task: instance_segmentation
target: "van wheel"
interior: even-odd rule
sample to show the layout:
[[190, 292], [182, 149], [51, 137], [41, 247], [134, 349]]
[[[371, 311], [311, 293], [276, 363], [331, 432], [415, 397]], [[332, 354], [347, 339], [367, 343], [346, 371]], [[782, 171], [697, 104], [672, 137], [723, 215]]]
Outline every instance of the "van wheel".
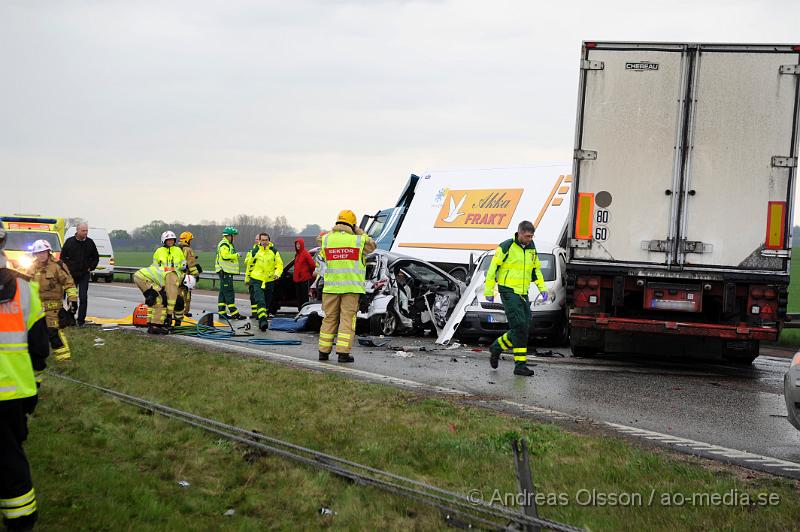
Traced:
[[467, 269], [460, 267], [455, 267], [448, 273], [455, 279], [463, 282], [467, 282]]
[[379, 314], [373, 315], [370, 319], [370, 324], [369, 328], [372, 335], [394, 336], [397, 332], [399, 323], [397, 317], [392, 310], [387, 310], [386, 314]]
[[111, 283], [113, 280], [113, 275], [109, 275], [109, 276], [104, 277], [104, 281], [107, 283]]

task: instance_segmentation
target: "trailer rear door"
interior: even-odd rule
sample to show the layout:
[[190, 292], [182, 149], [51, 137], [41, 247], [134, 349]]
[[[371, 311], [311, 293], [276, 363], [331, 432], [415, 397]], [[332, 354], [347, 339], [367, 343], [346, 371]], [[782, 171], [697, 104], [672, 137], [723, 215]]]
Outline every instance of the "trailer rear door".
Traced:
[[689, 126], [690, 149], [686, 163], [679, 233], [686, 242], [679, 245], [678, 263], [689, 269], [696, 266], [752, 270], [786, 270], [792, 198], [792, 163], [788, 159], [794, 153], [797, 107], [798, 74], [781, 71], [783, 65], [798, 65], [798, 52], [777, 52], [761, 48], [726, 46], [701, 46], [696, 56], [692, 80], [693, 108]]
[[669, 265], [674, 251], [674, 221], [676, 213], [676, 196], [673, 192], [676, 180], [676, 168], [680, 165], [679, 134], [683, 120], [684, 78], [686, 74], [684, 47], [675, 45], [649, 49], [588, 49], [582, 64], [583, 99], [579, 107], [576, 156], [579, 166], [578, 189], [574, 198], [574, 223], [573, 259], [661, 265]]

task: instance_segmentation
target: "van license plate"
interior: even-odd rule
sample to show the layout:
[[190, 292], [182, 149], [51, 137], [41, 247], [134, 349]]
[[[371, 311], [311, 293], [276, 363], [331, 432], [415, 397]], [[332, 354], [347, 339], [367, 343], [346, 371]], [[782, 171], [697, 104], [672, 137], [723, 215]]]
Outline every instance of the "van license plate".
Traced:
[[501, 314], [489, 314], [488, 317], [487, 321], [490, 323], [507, 323], [507, 319], [505, 315]]

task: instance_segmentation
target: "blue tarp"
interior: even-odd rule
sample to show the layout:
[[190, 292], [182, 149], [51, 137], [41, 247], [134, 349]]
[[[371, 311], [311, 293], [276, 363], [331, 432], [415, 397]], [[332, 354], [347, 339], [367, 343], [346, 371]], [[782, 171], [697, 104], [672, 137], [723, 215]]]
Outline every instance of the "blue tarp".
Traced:
[[293, 332], [298, 332], [306, 329], [308, 318], [304, 316], [297, 319], [276, 317], [271, 319], [269, 325], [270, 330]]

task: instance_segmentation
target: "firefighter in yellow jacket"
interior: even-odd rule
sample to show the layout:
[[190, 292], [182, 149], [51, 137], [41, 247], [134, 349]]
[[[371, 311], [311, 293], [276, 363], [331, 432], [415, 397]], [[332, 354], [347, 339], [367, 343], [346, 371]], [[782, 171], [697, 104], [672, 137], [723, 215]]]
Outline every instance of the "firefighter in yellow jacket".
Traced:
[[33, 243], [31, 250], [36, 260], [25, 273], [39, 285], [39, 294], [44, 310], [49, 334], [50, 342], [56, 361], [67, 361], [71, 359], [71, 355], [68, 343], [59, 323], [59, 312], [63, 307], [63, 301], [65, 294], [70, 306], [70, 312], [74, 314], [78, 308], [78, 293], [72, 277], [64, 264], [53, 257], [51, 253], [51, 244], [45, 240], [38, 240]]
[[14, 271], [6, 267], [6, 260], [2, 250], [6, 237], [5, 229], [0, 229], [0, 515], [7, 531], [31, 530], [37, 518], [37, 500], [32, 481], [30, 467], [23, 445], [28, 435], [27, 416], [33, 413], [38, 400], [37, 374], [46, 368], [45, 360], [49, 353], [48, 329], [38, 292], [37, 283], [25, 281]]
[[[190, 231], [185, 231], [180, 234], [179, 240], [177, 245], [183, 253], [186, 261], [186, 277], [180, 287], [178, 300], [175, 310], [175, 324], [180, 325], [184, 316], [191, 317], [191, 297], [192, 289], [202, 272], [202, 268], [191, 245], [193, 239], [193, 235]], [[188, 288], [190, 284], [192, 288]]]
[[155, 250], [153, 257], [153, 265], [159, 268], [164, 274], [164, 282], [163, 287], [166, 294], [166, 314], [165, 326], [168, 328], [172, 326], [172, 321], [175, 314], [175, 309], [179, 295], [181, 285], [183, 281], [187, 264], [186, 259], [180, 247], [176, 246], [177, 238], [174, 232], [170, 231], [165, 231], [161, 236], [161, 240], [162, 246]]
[[256, 302], [256, 314], [258, 318], [260, 331], [268, 330], [268, 313], [273, 300], [275, 282], [281, 275], [283, 271], [283, 264], [280, 254], [274, 247], [267, 233], [260, 233], [257, 247], [247, 254], [252, 256], [252, 267], [246, 270], [245, 283], [250, 289]]
[[366, 256], [375, 250], [377, 244], [360, 229], [356, 227], [356, 217], [352, 210], [344, 210], [339, 213], [337, 220], [331, 231], [317, 238], [321, 247], [319, 255], [325, 263], [324, 274], [324, 285], [322, 298], [324, 317], [320, 330], [319, 345], [319, 360], [328, 360], [335, 344], [339, 362], [353, 362], [354, 358], [350, 354], [354, 337], [360, 295], [365, 293]]

